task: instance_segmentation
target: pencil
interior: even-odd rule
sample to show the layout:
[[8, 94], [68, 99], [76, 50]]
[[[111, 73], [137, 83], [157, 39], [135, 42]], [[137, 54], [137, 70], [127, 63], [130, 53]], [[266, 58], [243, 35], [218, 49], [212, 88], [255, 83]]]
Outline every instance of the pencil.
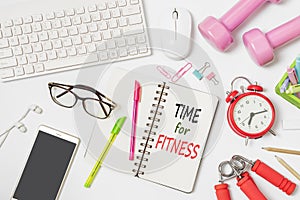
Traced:
[[300, 155], [300, 151], [292, 150], [278, 148], [268, 147], [262, 147], [263, 150], [274, 152], [281, 153], [289, 154]]
[[284, 167], [293, 175], [299, 180], [300, 180], [300, 175], [288, 164], [282, 159], [275, 155], [276, 158], [279, 163]]

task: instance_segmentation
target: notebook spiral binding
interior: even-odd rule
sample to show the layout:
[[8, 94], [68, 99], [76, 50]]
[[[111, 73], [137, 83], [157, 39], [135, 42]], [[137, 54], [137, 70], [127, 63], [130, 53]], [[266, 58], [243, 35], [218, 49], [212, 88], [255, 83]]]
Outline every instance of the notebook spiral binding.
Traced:
[[156, 95], [154, 98], [155, 103], [152, 104], [152, 109], [150, 112], [151, 116], [147, 118], [150, 122], [146, 123], [146, 127], [149, 127], [143, 132], [148, 135], [142, 137], [142, 140], [144, 140], [140, 145], [141, 149], [137, 150], [141, 155], [136, 156], [136, 159], [140, 161], [133, 164], [138, 167], [137, 168], [132, 170], [135, 174], [135, 176], [139, 177], [139, 175], [143, 175], [145, 173], [141, 170], [146, 168], [146, 164], [144, 164], [144, 162], [148, 162], [148, 158], [146, 158], [150, 155], [150, 151], [147, 149], [151, 149], [152, 147], [151, 143], [154, 142], [154, 138], [153, 137], [151, 137], [156, 135], [156, 131], [154, 130], [158, 128], [158, 126], [156, 123], [160, 122], [160, 118], [159, 118], [162, 114], [162, 109], [163, 111], [164, 107], [162, 104], [166, 102], [165, 98], [168, 94], [166, 90], [168, 90], [170, 86], [167, 86], [165, 82], [161, 84], [158, 84], [158, 88], [159, 88], [156, 92], [157, 97]]

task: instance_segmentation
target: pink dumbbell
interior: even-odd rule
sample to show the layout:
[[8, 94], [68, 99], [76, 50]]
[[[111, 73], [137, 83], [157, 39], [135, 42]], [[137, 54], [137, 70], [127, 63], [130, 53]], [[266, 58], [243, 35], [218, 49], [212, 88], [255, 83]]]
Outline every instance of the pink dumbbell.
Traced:
[[252, 13], [266, 2], [278, 3], [282, 0], [241, 0], [233, 7], [223, 16], [218, 20], [211, 16], [207, 18], [202, 22], [198, 26], [199, 31], [213, 46], [222, 51], [225, 51], [233, 42], [232, 32], [252, 14]]
[[299, 16], [270, 31], [265, 34], [258, 29], [253, 29], [243, 35], [244, 44], [253, 60], [259, 65], [262, 66], [268, 63], [273, 60], [274, 56], [274, 49], [275, 49], [300, 36], [300, 16]]

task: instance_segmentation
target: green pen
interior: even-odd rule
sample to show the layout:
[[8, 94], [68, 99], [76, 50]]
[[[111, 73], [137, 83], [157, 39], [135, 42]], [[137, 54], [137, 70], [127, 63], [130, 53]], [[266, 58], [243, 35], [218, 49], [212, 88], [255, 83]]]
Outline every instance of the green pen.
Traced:
[[98, 172], [101, 167], [102, 164], [112, 145], [121, 129], [126, 119], [126, 117], [122, 117], [118, 119], [113, 128], [111, 132], [111, 135], [104, 148], [95, 165], [86, 181], [84, 185], [87, 189], [88, 188], [90, 187]]

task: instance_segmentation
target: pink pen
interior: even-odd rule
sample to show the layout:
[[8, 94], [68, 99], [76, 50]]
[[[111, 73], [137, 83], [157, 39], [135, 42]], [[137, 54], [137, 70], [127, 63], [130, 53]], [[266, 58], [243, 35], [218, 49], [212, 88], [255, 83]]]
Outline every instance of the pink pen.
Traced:
[[139, 82], [137, 81], [135, 81], [134, 96], [134, 100], [132, 116], [132, 123], [131, 136], [130, 149], [130, 153], [129, 160], [134, 160], [135, 145], [136, 135], [137, 116], [138, 114], [138, 105], [141, 100], [141, 87]]
[[[287, 73], [291, 83], [291, 85], [295, 85], [298, 84], [298, 79], [296, 75], [295, 69], [293, 68], [288, 67], [287, 69]], [[299, 98], [300, 98], [300, 93], [296, 93], [295, 95]]]
[[192, 68], [192, 64], [190, 63], [188, 63], [180, 69], [172, 78], [171, 80], [172, 82], [176, 82], [181, 78]]

